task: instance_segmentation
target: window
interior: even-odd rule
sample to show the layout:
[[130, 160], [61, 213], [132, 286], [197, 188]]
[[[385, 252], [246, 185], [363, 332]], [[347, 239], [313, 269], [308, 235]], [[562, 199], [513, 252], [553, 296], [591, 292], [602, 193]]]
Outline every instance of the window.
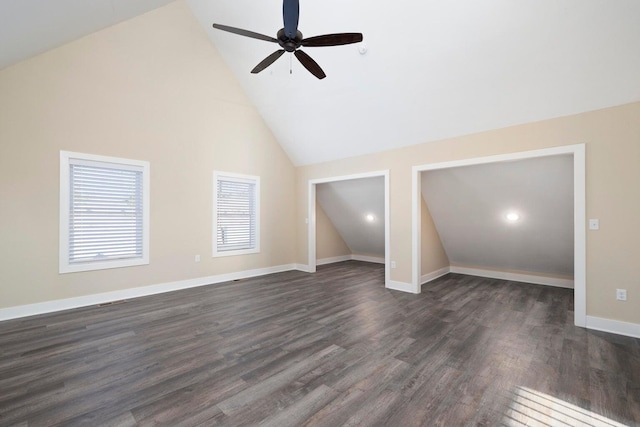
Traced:
[[147, 162], [60, 151], [60, 273], [65, 273], [149, 264], [149, 163]]
[[215, 171], [214, 176], [214, 199], [213, 214], [214, 230], [213, 243], [213, 256], [224, 256], [256, 253], [260, 252], [260, 240], [259, 213], [260, 177], [235, 174]]

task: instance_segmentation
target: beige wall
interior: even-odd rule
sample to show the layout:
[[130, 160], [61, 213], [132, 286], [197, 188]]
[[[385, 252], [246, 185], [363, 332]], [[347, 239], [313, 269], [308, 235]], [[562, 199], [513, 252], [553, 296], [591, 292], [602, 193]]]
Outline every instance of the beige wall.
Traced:
[[423, 276], [437, 271], [443, 268], [449, 267], [450, 263], [444, 248], [432, 217], [424, 198], [420, 194], [421, 210], [421, 275]]
[[[184, 2], [177, 2], [0, 71], [0, 308], [85, 295], [295, 262], [294, 168]], [[59, 183], [59, 150], [65, 150], [151, 161], [151, 204], [150, 265], [82, 273], [58, 275]], [[212, 173], [214, 169], [261, 176], [261, 254], [212, 259]], [[195, 264], [194, 255], [201, 254], [202, 262]]]
[[316, 203], [316, 256], [318, 260], [340, 256], [351, 255], [351, 251], [319, 203]]
[[[636, 227], [640, 211], [640, 102], [593, 112], [502, 129], [326, 163], [297, 168], [297, 215], [298, 263], [307, 263], [307, 234], [304, 220], [307, 216], [307, 180], [386, 169], [390, 170], [391, 213], [390, 217], [391, 259], [397, 261], [397, 268], [391, 271], [391, 280], [411, 283], [411, 211], [412, 187], [411, 166], [581, 143], [586, 143], [587, 196], [587, 217], [600, 219], [601, 229], [596, 232], [590, 231], [587, 235], [587, 315], [636, 323], [640, 323], [640, 273], [637, 261], [640, 257], [640, 228]], [[615, 300], [615, 288], [628, 289], [628, 302], [620, 302]]]

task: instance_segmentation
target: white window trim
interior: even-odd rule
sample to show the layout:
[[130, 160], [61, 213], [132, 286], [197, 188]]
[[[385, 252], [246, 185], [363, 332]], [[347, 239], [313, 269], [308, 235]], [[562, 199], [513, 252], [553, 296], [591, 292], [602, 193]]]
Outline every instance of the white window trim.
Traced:
[[[260, 187], [260, 177], [251, 175], [242, 174], [219, 171], [213, 171], [213, 215], [212, 219], [213, 227], [212, 242], [213, 240], [212, 257], [218, 257], [244, 255], [260, 253], [260, 196], [261, 192]], [[218, 203], [217, 190], [217, 180], [227, 178], [246, 181], [251, 181], [255, 183], [256, 224], [255, 225], [255, 248], [251, 249], [219, 251], [217, 247], [217, 207]]]
[[[59, 274], [126, 267], [149, 264], [150, 185], [150, 162], [72, 152], [60, 151], [60, 221], [59, 252]], [[143, 254], [141, 258], [92, 262], [77, 264], [69, 264], [69, 219], [70, 197], [70, 159], [75, 159], [105, 163], [112, 163], [124, 168], [133, 166], [143, 169]]]

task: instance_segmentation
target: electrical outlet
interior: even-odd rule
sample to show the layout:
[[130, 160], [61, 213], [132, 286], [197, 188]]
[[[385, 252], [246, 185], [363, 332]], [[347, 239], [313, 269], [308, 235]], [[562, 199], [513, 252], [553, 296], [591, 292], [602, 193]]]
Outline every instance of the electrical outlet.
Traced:
[[196, 263], [200, 262], [201, 258], [200, 259], [200, 255], [195, 255], [195, 261]]
[[616, 289], [616, 299], [620, 301], [626, 301], [627, 299], [627, 293], [626, 289]]
[[394, 269], [397, 267], [396, 261], [391, 261], [391, 268]]

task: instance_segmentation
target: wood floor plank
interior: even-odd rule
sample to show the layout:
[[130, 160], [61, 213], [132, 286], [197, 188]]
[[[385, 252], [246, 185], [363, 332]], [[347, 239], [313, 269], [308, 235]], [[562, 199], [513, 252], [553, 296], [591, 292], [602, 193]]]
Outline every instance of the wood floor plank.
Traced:
[[276, 390], [283, 387], [292, 382], [305, 373], [311, 370], [328, 359], [345, 350], [335, 345], [331, 345], [303, 361], [298, 362], [281, 372], [268, 378], [261, 382], [219, 403], [218, 406], [226, 415], [232, 415], [241, 411], [244, 407]]
[[490, 426], [548, 425], [553, 422], [577, 425], [640, 425], [640, 340], [581, 329], [573, 325], [573, 290], [453, 274], [448, 274], [424, 286], [420, 296], [384, 289], [384, 266], [353, 260], [319, 267], [315, 274], [292, 271], [140, 298], [102, 307], [89, 307], [0, 323], [0, 426], [112, 425], [117, 426], [243, 426], [247, 425], [300, 426], [380, 425], [385, 426]]
[[298, 401], [260, 422], [259, 426], [264, 427], [294, 427], [299, 425], [335, 398], [339, 394], [334, 390], [326, 385], [321, 385]]

